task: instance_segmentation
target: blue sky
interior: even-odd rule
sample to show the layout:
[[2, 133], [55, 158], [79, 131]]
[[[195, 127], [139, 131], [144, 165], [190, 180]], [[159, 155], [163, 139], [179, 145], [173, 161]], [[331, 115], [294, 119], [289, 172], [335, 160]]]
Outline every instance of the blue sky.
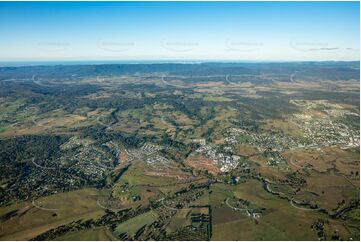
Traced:
[[359, 47], [360, 23], [359, 2], [0, 2], [0, 61], [63, 60], [222, 60], [285, 61], [308, 60], [359, 60]]

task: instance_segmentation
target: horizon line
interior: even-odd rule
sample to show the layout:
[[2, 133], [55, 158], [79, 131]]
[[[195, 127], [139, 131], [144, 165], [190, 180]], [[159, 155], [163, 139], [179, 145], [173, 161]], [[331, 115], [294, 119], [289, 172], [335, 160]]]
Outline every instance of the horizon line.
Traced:
[[32, 60], [28, 61], [24, 60], [14, 60], [6, 61], [0, 60], [0, 67], [15, 67], [38, 66], [42, 66], [47, 65], [51, 66], [58, 65], [104, 65], [111, 64], [115, 65], [138, 64], [192, 64], [217, 63], [245, 63], [243, 64], [250, 63], [256, 64], [267, 63], [308, 63], [312, 62], [316, 63], [327, 62], [360, 62], [360, 60], [235, 60], [213, 59], [170, 59], [166, 60], [148, 59], [141, 59], [137, 60]]

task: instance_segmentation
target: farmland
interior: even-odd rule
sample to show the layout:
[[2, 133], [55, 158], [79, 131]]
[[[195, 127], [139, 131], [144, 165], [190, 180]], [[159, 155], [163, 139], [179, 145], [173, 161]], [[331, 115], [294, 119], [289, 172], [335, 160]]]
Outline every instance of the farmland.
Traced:
[[0, 240], [280, 240], [359, 240], [360, 153], [359, 108], [359, 62], [283, 63], [276, 66], [265, 63], [142, 64], [126, 65], [40, 66], [10, 68], [0, 68]]

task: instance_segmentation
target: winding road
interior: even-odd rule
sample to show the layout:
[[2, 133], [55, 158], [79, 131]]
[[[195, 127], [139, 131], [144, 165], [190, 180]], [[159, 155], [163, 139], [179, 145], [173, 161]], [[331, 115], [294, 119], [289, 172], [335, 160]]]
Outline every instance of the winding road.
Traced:
[[33, 158], [32, 161], [33, 164], [37, 167], [44, 169], [53, 170], [57, 168], [54, 167], [48, 167], [42, 166], [38, 164], [35, 162], [35, 158]]
[[232, 209], [239, 211], [253, 211], [251, 209], [245, 208], [238, 208], [234, 207], [229, 204], [229, 198], [227, 198], [225, 202], [227, 206], [231, 208]]

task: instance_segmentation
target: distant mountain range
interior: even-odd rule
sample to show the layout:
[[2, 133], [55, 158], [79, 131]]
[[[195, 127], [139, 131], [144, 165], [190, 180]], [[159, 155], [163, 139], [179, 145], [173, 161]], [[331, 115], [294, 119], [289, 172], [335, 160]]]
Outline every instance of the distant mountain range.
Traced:
[[275, 63], [218, 63], [214, 62], [198, 63], [156, 63], [152, 64], [148, 63], [142, 64], [101, 64], [97, 65], [93, 64], [85, 65], [46, 65], [32, 66], [10, 67], [0, 67], [0, 80], [10, 79], [16, 76], [18, 78], [30, 78], [34, 75], [45, 78], [61, 78], [74, 76], [81, 77], [87, 77], [100, 75], [107, 76], [112, 76], [129, 74], [132, 75], [138, 73], [165, 73], [175, 75], [185, 75], [189, 76], [206, 75], [242, 75], [279, 74], [290, 75], [296, 72], [299, 79], [302, 78], [306, 80], [310, 78], [316, 79], [339, 80], [359, 79], [359, 73], [360, 65], [358, 61], [342, 62], [283, 62]]

